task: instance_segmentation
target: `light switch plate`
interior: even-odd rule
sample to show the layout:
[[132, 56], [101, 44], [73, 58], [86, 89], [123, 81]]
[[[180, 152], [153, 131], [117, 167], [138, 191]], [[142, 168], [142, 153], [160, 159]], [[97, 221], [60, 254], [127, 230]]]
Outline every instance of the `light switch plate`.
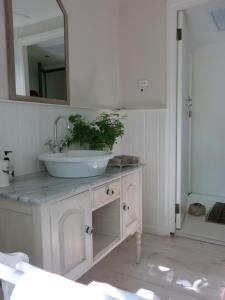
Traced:
[[149, 80], [147, 79], [141, 79], [143, 80], [139, 80], [138, 79], [137, 84], [139, 91], [143, 92], [145, 88], [149, 86]]

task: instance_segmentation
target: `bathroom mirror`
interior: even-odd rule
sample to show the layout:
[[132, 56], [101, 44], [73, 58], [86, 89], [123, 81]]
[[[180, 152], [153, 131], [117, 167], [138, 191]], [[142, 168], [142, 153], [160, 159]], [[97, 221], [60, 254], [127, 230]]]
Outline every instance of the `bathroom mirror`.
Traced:
[[67, 15], [61, 0], [5, 0], [6, 24], [6, 33], [8, 48], [8, 67], [9, 89], [9, 95], [10, 99], [33, 102], [59, 104], [69, 104], [69, 90], [68, 47], [68, 28]]

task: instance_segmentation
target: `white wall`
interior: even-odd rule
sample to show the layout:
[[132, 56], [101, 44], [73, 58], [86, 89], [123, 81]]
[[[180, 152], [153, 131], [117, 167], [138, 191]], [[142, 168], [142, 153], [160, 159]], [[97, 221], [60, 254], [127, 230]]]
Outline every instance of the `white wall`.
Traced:
[[125, 123], [125, 135], [120, 146], [122, 153], [140, 156], [142, 161], [146, 165], [143, 169], [143, 215], [144, 231], [156, 234], [170, 234], [169, 219], [169, 204], [165, 193], [166, 177], [165, 167], [166, 153], [166, 146], [165, 142], [166, 138], [166, 118], [167, 110], [131, 110], [123, 112], [127, 117]]
[[[166, 100], [165, 95], [166, 85], [165, 81], [166, 77], [166, 0], [119, 0], [119, 40], [120, 58], [119, 62], [120, 70], [120, 101], [125, 107], [152, 108], [158, 108], [165, 107]], [[149, 79], [149, 87], [144, 90], [144, 92], [139, 92], [137, 85], [137, 81], [141, 79]]]
[[[117, 10], [116, 1], [92, 0], [93, 1], [81, 0], [74, 1], [66, 0], [64, 2], [69, 14], [70, 63], [71, 89], [71, 101], [73, 106], [93, 106], [97, 104], [113, 105], [117, 98], [118, 89], [117, 62], [117, 32]], [[69, 107], [59, 107], [52, 105], [43, 105], [0, 101], [0, 152], [6, 149], [14, 150], [13, 161], [15, 165], [17, 175], [26, 174], [40, 170], [40, 165], [37, 159], [37, 154], [48, 149], [42, 145], [53, 136], [53, 122], [56, 117], [63, 114], [67, 115], [78, 112], [91, 118], [95, 116], [98, 111], [86, 110], [79, 110]], [[6, 52], [5, 34], [4, 11], [3, 0], [0, 1], [0, 99], [8, 99], [7, 59]]]
[[[121, 112], [123, 115], [127, 116], [125, 120], [125, 135], [121, 142], [114, 149], [115, 154], [126, 154], [137, 155], [141, 157], [142, 162], [146, 164], [143, 170], [143, 208], [144, 231], [159, 234], [169, 234], [168, 217], [168, 204], [165, 193], [165, 165], [166, 147], [165, 143], [166, 123], [166, 110], [133, 110]], [[12, 156], [12, 161], [15, 167], [16, 175], [20, 175], [27, 174], [39, 171], [43, 169], [43, 165], [41, 165], [37, 158], [38, 154], [48, 150], [44, 144], [48, 139], [53, 137], [53, 123], [56, 117], [62, 114], [68, 116], [73, 113], [80, 113], [89, 119], [94, 118], [99, 111], [95, 110], [82, 110], [73, 108], [48, 105], [33, 104], [6, 102], [0, 101], [0, 154], [5, 150], [11, 150], [14, 152]], [[63, 122], [59, 125], [61, 130], [60, 134], [65, 134], [65, 128]]]
[[[70, 61], [71, 87], [71, 96], [72, 104], [85, 105], [94, 105], [92, 104], [115, 106], [159, 108], [164, 107], [166, 102], [165, 95], [166, 85], [165, 81], [166, 71], [166, 0], [91, 0], [63, 0], [69, 15]], [[137, 83], [138, 79], [148, 79], [150, 86], [142, 93], [138, 92]]]
[[[70, 84], [72, 105], [86, 107], [124, 104], [129, 106], [158, 108], [165, 107], [165, 14], [166, 0], [160, 0], [106, 0], [63, 0], [69, 15]], [[125, 112], [127, 115], [125, 136], [120, 145], [116, 148], [116, 152], [139, 155], [147, 165], [144, 169], [144, 231], [161, 234], [169, 234], [169, 229], [167, 217], [169, 211], [165, 193], [165, 152], [166, 110], [134, 110]], [[53, 134], [53, 121], [59, 115], [63, 114], [67, 115], [80, 112], [90, 118], [94, 117], [98, 111], [86, 110], [78, 110], [74, 108], [49, 105], [32, 104], [0, 101], [0, 152], [7, 148], [14, 151], [14, 162], [17, 175], [38, 171], [42, 168], [37, 160], [37, 154], [47, 149], [43, 145]], [[5, 38], [3, 0], [0, 1], [0, 99], [8, 99], [7, 72]], [[137, 95], [136, 79], [148, 78], [150, 82], [150, 88], [142, 95]]]
[[84, 106], [103, 105], [116, 106], [119, 100], [118, 55], [118, 0], [64, 0], [63, 2], [68, 13], [69, 23], [69, 40], [70, 62], [70, 83], [71, 105]]
[[[69, 45], [70, 89], [71, 105], [83, 107], [98, 106], [115, 106], [159, 108], [165, 107], [165, 103], [166, 49], [165, 25], [166, 21], [166, 0], [75, 0], [63, 0], [69, 19]], [[0, 84], [0, 98], [6, 98], [8, 94], [5, 71]], [[0, 0], [0, 32], [1, 42], [5, 39], [4, 35], [3, 0]], [[137, 84], [138, 79], [148, 79], [150, 86], [142, 93], [138, 93]], [[6, 61], [5, 46], [2, 42], [0, 48], [1, 70], [6, 70], [5, 59]]]
[[201, 194], [221, 196], [225, 196], [225, 43], [214, 44], [197, 48], [193, 53], [193, 113], [192, 136], [192, 171], [191, 175], [192, 183], [192, 192]]
[[[43, 169], [43, 165], [40, 164], [37, 158], [37, 155], [43, 152], [49, 151], [48, 147], [43, 145], [49, 140], [53, 138], [53, 123], [57, 116], [62, 115], [68, 116], [73, 113], [79, 113], [89, 118], [94, 118], [98, 111], [71, 109], [73, 108], [48, 105], [31, 104], [21, 103], [6, 102], [0, 101], [0, 154], [2, 154], [4, 150], [13, 150], [12, 161], [15, 167], [16, 176], [20, 175], [27, 174], [39, 171]], [[62, 121], [59, 125], [59, 136], [65, 133], [65, 126]]]
[[[69, 15], [70, 62], [71, 90], [71, 100], [74, 105], [93, 105], [93, 103], [100, 105], [135, 107], [160, 108], [165, 107], [166, 100], [165, 95], [166, 85], [165, 81], [166, 75], [166, 0], [84, 0], [63, 0]], [[137, 87], [137, 79], [148, 79], [150, 86], [143, 93], [139, 93]]]
[[53, 137], [53, 123], [56, 117], [63, 114], [68, 115], [75, 113], [80, 113], [90, 118], [96, 115], [97, 111], [87, 110], [78, 110], [73, 108], [53, 105], [48, 105], [25, 103], [20, 103], [12, 101], [2, 101], [1, 99], [8, 99], [7, 59], [6, 54], [5, 34], [4, 11], [3, 0], [0, 0], [0, 69], [0, 155], [2, 151], [8, 149], [13, 151], [13, 164], [15, 165], [16, 175], [27, 174], [38, 171], [42, 168], [37, 159], [37, 156], [40, 152], [48, 150], [43, 145], [47, 140]]
[[[63, 2], [68, 13], [69, 23], [69, 51], [70, 81], [70, 96], [72, 105], [82, 107], [102, 105], [107, 106], [117, 106], [119, 98], [119, 93], [118, 58], [118, 0], [64, 0]], [[0, 36], [1, 40], [0, 49], [0, 68], [1, 72], [0, 85], [0, 98], [7, 99], [8, 95], [7, 80], [6, 52], [4, 40], [5, 40], [4, 9], [3, 0], [0, 0]]]

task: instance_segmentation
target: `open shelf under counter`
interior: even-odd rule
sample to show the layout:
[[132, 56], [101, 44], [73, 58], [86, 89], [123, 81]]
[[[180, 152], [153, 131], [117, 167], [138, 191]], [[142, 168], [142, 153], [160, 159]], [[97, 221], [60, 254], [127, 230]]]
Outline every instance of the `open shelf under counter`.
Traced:
[[119, 236], [115, 236], [103, 234], [98, 233], [100, 234], [95, 234], [93, 237], [93, 251], [94, 261], [96, 261], [111, 249], [112, 249], [114, 245], [118, 245], [117, 244], [120, 240], [121, 239], [117, 237]]
[[121, 206], [120, 197], [112, 202], [92, 212], [92, 223], [94, 228], [93, 239], [93, 253], [94, 261], [98, 260], [101, 257], [105, 254], [117, 244], [121, 239], [121, 223], [120, 208]]

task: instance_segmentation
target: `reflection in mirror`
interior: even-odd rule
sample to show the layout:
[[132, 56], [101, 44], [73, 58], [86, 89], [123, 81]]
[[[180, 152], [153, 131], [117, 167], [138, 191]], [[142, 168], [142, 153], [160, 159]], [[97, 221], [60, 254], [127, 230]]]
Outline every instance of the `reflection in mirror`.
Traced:
[[[11, 22], [7, 21], [8, 29], [11, 29], [13, 40], [9, 46], [15, 51], [9, 51], [13, 56], [14, 63], [11, 70], [14, 74], [14, 80], [9, 81], [15, 85], [10, 89], [12, 98], [22, 100], [22, 97], [28, 97], [33, 101], [49, 103], [48, 99], [54, 99], [53, 103], [57, 103], [57, 100], [62, 103], [68, 100], [67, 76], [68, 72], [67, 59], [67, 46], [65, 42], [65, 35], [66, 29], [65, 14], [60, 0], [6, 0], [6, 17], [11, 18]], [[11, 5], [7, 4], [11, 1]]]

